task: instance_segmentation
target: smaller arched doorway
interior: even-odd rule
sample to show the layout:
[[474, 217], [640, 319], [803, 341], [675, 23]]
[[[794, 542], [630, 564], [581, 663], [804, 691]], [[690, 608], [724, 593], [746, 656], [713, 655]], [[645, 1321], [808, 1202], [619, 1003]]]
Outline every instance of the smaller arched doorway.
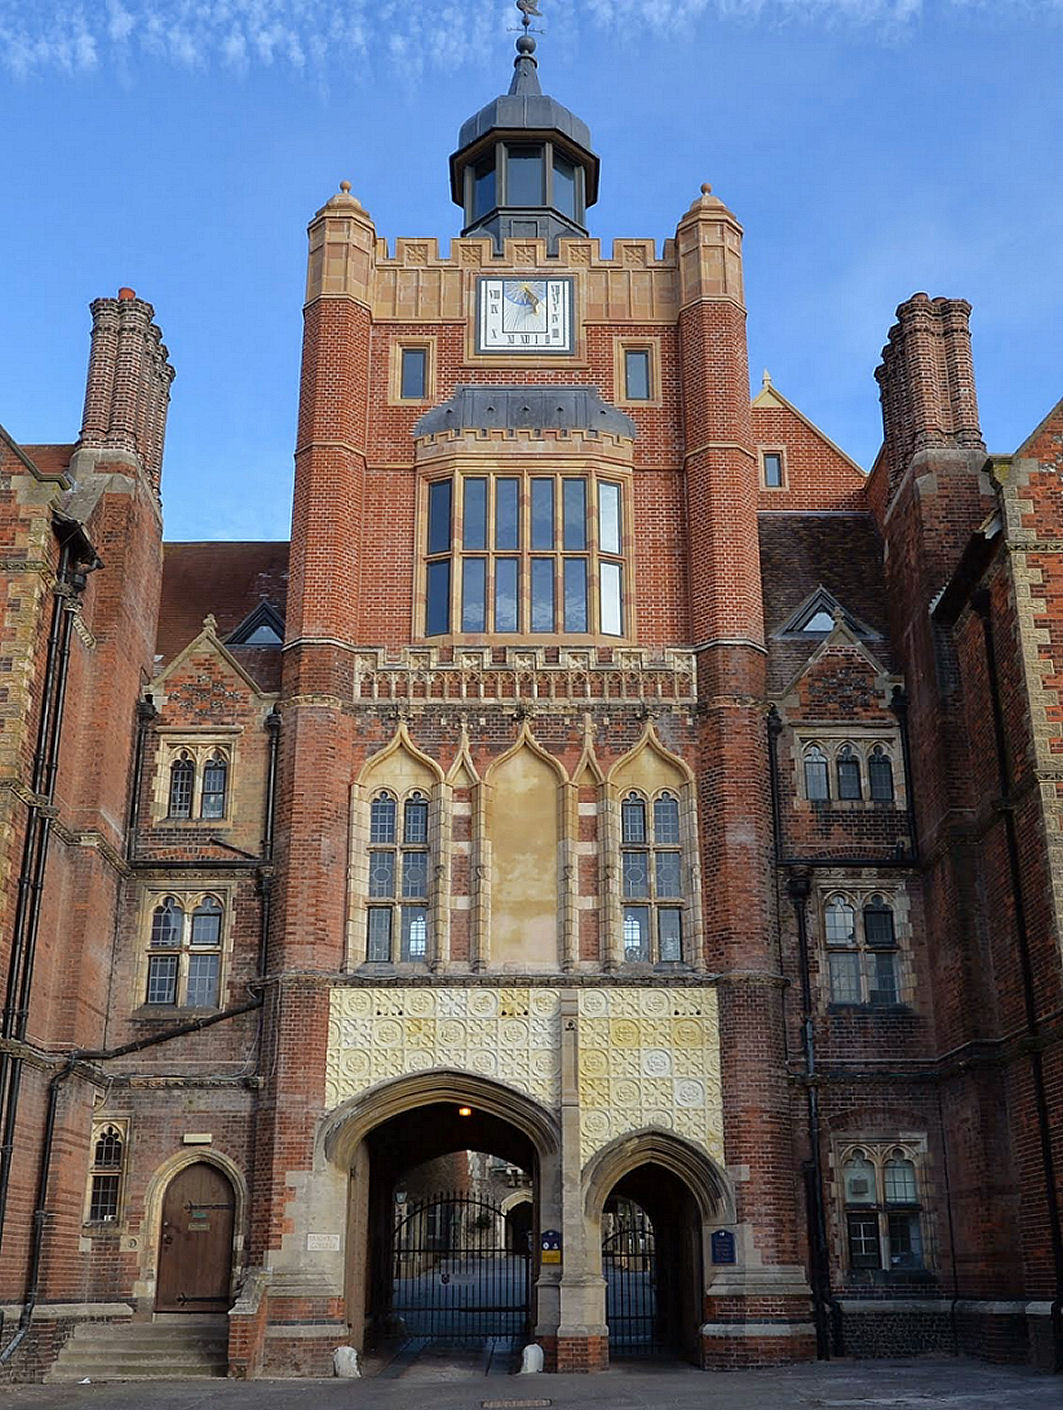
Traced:
[[233, 1241], [236, 1199], [232, 1183], [217, 1166], [199, 1160], [182, 1168], [170, 1182], [163, 1197], [157, 1265], [155, 1311], [169, 1313], [208, 1313], [228, 1311], [231, 1301]]

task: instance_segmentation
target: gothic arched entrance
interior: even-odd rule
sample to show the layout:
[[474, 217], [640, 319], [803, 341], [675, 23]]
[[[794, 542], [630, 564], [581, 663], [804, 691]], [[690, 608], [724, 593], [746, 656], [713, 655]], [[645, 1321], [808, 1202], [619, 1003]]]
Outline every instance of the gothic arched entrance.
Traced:
[[228, 1311], [231, 1301], [233, 1238], [236, 1200], [234, 1188], [225, 1174], [213, 1164], [200, 1161], [184, 1166], [171, 1180], [163, 1197], [158, 1256], [155, 1308], [157, 1312], [211, 1313]]

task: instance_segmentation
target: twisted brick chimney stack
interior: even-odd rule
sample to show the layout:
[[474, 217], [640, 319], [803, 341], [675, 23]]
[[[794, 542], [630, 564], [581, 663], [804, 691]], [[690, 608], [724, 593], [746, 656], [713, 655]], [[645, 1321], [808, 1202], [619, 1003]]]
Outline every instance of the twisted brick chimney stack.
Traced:
[[170, 388], [174, 375], [152, 305], [137, 298], [133, 289], [122, 288], [116, 299], [104, 298], [92, 302], [93, 327], [83, 424], [78, 449], [96, 449], [115, 452], [115, 459], [121, 461], [134, 457], [145, 471], [157, 495], [159, 491]]
[[914, 453], [926, 447], [947, 445], [974, 450], [985, 450], [979, 423], [969, 320], [972, 307], [965, 301], [930, 297], [920, 292], [897, 309], [898, 322], [892, 328], [875, 378], [879, 381], [883, 415], [885, 448], [891, 497], [898, 485]]

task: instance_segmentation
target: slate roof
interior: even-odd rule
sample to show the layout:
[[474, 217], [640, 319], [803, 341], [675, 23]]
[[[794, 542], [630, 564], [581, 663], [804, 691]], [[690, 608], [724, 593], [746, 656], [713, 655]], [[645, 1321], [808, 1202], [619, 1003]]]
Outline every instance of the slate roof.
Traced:
[[865, 641], [869, 651], [888, 671], [896, 668], [889, 642], [889, 623], [881, 539], [872, 514], [849, 512], [810, 513], [762, 512], [758, 518], [766, 632], [769, 651], [769, 693], [781, 693], [825, 638], [820, 635], [780, 640], [776, 636], [808, 596], [820, 585], [828, 590], [844, 609], [878, 635]]

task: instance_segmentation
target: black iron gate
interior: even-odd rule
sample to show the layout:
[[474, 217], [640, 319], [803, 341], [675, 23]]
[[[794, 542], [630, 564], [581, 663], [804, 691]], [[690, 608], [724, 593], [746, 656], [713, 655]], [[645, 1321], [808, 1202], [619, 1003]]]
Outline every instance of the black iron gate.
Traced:
[[461, 1194], [430, 1198], [404, 1209], [395, 1229], [393, 1268], [393, 1312], [406, 1336], [461, 1342], [498, 1338], [515, 1340], [525, 1338], [529, 1324], [530, 1290], [530, 1255], [507, 1247], [505, 1214], [498, 1205]]
[[627, 1198], [618, 1198], [609, 1204], [603, 1216], [602, 1262], [606, 1286], [606, 1319], [609, 1330], [610, 1356], [656, 1356], [663, 1352], [657, 1313], [655, 1240], [652, 1223], [642, 1208]]

